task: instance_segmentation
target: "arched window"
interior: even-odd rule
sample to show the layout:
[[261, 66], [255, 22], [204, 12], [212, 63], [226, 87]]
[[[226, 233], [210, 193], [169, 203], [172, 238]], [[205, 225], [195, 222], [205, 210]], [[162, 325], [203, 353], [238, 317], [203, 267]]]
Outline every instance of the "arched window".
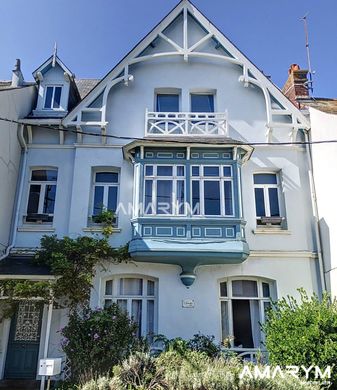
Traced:
[[273, 285], [270, 281], [253, 279], [230, 279], [220, 282], [219, 288], [221, 312], [222, 339], [231, 339], [231, 346], [238, 348], [259, 348], [261, 345], [262, 334], [260, 328], [260, 323], [264, 323], [266, 310], [270, 307], [270, 301]]
[[118, 277], [105, 281], [104, 290], [104, 306], [107, 307], [114, 302], [118, 304], [119, 307], [126, 311], [138, 326], [138, 336], [144, 336], [152, 338], [156, 331], [157, 294], [157, 283], [154, 279], [145, 277], [136, 277], [127, 276], [123, 277]]

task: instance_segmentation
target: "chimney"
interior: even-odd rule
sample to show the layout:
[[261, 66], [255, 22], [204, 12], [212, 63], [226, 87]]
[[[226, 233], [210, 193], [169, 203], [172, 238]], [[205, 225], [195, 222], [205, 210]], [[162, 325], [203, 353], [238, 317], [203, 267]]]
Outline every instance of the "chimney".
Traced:
[[282, 90], [282, 91], [296, 107], [301, 108], [301, 99], [309, 99], [309, 88], [307, 75], [309, 70], [301, 70], [298, 64], [292, 64], [289, 69], [288, 74], [288, 78]]
[[24, 85], [24, 78], [21, 69], [21, 63], [20, 59], [16, 59], [16, 63], [14, 68], [12, 72], [12, 77], [11, 86], [14, 87], [18, 87]]

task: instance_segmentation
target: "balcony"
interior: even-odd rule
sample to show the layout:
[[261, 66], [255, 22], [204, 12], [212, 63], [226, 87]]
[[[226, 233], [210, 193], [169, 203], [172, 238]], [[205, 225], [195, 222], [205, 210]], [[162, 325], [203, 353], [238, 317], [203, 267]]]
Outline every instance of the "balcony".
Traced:
[[145, 136], [153, 137], [168, 136], [208, 136], [213, 137], [215, 136], [228, 137], [228, 117], [227, 112], [209, 112], [205, 113], [179, 112], [151, 112], [146, 109], [145, 130]]

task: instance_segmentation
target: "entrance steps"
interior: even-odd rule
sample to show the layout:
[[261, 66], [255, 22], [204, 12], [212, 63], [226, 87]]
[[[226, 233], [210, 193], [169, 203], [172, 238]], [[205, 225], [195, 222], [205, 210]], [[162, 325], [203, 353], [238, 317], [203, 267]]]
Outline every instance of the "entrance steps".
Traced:
[[30, 380], [12, 379], [8, 379], [6, 380], [0, 380], [0, 390], [39, 390], [40, 386], [40, 381], [34, 380]]

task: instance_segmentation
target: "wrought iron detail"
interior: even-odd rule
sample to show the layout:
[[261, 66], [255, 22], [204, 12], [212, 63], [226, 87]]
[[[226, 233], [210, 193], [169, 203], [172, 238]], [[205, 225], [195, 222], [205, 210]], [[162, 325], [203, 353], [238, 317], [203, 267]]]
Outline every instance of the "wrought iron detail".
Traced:
[[39, 304], [31, 301], [24, 302], [20, 302], [19, 304], [16, 323], [15, 335], [14, 340], [17, 341], [29, 341], [33, 342], [35, 341], [39, 341], [40, 337], [40, 320], [41, 308]]

